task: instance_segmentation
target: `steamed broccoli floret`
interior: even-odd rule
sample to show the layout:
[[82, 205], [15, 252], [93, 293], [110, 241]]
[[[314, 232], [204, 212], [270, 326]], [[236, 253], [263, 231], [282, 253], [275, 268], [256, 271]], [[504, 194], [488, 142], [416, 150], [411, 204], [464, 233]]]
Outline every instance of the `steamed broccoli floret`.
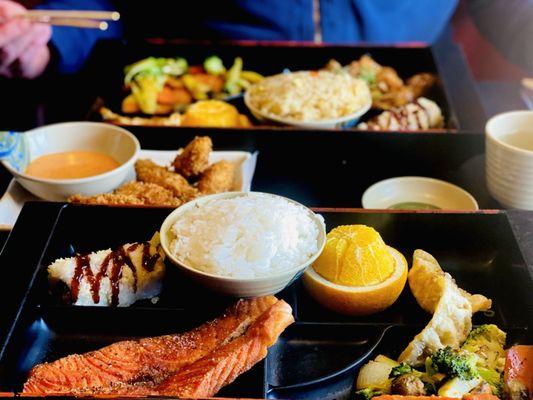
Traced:
[[389, 378], [396, 378], [402, 375], [415, 372], [415, 371], [412, 367], [405, 363], [401, 363], [401, 364], [395, 367], [393, 367], [389, 375]]
[[423, 379], [422, 381], [424, 384], [424, 386], [426, 393], [427, 396], [435, 395], [437, 394], [437, 390], [434, 382], [430, 381], [427, 379]]
[[458, 377], [465, 380], [470, 380], [480, 376], [476, 367], [477, 357], [473, 354], [467, 351], [461, 350], [455, 350], [450, 347], [446, 347], [439, 350], [430, 356], [430, 368], [432, 372], [445, 374], [449, 378]]
[[379, 396], [383, 394], [382, 391], [369, 388], [364, 388], [366, 389], [362, 389], [355, 392], [355, 399], [358, 400], [369, 400], [376, 396]]

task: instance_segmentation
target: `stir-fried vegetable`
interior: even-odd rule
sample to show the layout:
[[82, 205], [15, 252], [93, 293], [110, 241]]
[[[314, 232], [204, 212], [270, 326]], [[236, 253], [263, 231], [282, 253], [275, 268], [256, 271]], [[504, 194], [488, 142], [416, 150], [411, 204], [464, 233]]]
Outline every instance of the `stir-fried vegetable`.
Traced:
[[243, 92], [252, 84], [263, 79], [262, 75], [252, 71], [243, 71], [243, 61], [240, 57], [236, 58], [232, 66], [227, 70], [219, 56], [214, 55], [205, 59], [202, 65], [190, 66], [184, 58], [163, 58], [149, 57], [130, 65], [125, 68], [124, 85], [131, 90], [131, 94], [126, 97], [122, 104], [122, 111], [131, 115], [140, 111], [146, 114], [163, 114], [182, 110], [195, 101], [213, 99], [225, 99]]
[[450, 347], [446, 347], [439, 350], [430, 356], [430, 361], [429, 366], [431, 371], [430, 376], [434, 373], [443, 373], [450, 378], [457, 377], [468, 380], [478, 377], [478, 372], [476, 367], [477, 357], [476, 355], [464, 350], [455, 350]]
[[139, 77], [134, 81], [131, 82], [131, 86], [132, 92], [142, 112], [146, 114], [155, 114], [157, 109], [157, 101], [158, 95], [161, 91], [166, 81], [166, 76], [148, 75], [145, 76]]
[[251, 84], [256, 83], [264, 79], [263, 75], [260, 74], [256, 72], [252, 71], [243, 70], [240, 75], [240, 79], [246, 81]]
[[502, 374], [505, 364], [505, 360], [506, 354], [504, 348], [506, 337], [506, 333], [502, 331], [495, 325], [490, 324], [480, 326], [472, 330], [461, 348], [475, 354], [478, 356], [476, 366], [480, 375], [491, 387], [493, 394], [500, 395], [502, 390], [503, 380]]
[[401, 364], [393, 368], [392, 369], [389, 376], [391, 378], [395, 378], [405, 374], [416, 372], [419, 372], [415, 370], [412, 367], [405, 363], [401, 363]]
[[239, 80], [241, 75], [243, 64], [242, 58], [236, 57], [234, 63], [228, 71], [226, 75], [226, 81], [223, 89], [231, 95], [237, 94], [241, 91], [241, 87], [239, 85]]
[[221, 75], [225, 73], [226, 73], [226, 69], [223, 64], [222, 60], [219, 57], [215, 56], [211, 56], [206, 59], [205, 60], [203, 65], [206, 72], [210, 74], [217, 75]]
[[183, 75], [187, 71], [188, 67], [187, 61], [182, 58], [161, 58], [149, 57], [130, 65], [125, 68], [125, 73], [124, 84], [130, 84], [138, 75], [145, 76], [147, 75], [156, 76], [166, 75], [177, 76]]
[[364, 388], [366, 389], [362, 389], [355, 392], [355, 400], [370, 400], [374, 397], [382, 395], [382, 392], [379, 390], [377, 390], [369, 388]]

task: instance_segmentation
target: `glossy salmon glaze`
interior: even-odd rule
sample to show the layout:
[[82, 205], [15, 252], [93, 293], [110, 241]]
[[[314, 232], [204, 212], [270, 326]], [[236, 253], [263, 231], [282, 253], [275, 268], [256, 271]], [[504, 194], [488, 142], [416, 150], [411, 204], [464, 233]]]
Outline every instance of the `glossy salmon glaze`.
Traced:
[[498, 400], [500, 399], [496, 396], [492, 394], [482, 393], [484, 394], [467, 394], [463, 396], [463, 400]]
[[134, 384], [138, 382], [159, 382], [174, 374], [181, 369], [199, 360], [243, 335], [254, 322], [275, 304], [280, 303], [273, 295], [260, 298], [247, 300], [241, 300], [231, 307], [220, 317], [188, 332], [180, 334], [118, 342], [102, 349], [79, 355], [71, 355], [50, 363], [41, 364], [33, 368], [23, 389], [24, 393], [38, 394], [93, 393], [107, 389], [112, 386], [124, 384]]
[[277, 339], [284, 329], [294, 321], [290, 306], [283, 301], [279, 301], [257, 320], [243, 336], [220, 348], [211, 354], [181, 370], [175, 375], [162, 382], [157, 388], [157, 395], [166, 396], [193, 397], [212, 397], [223, 387], [231, 383], [241, 374], [266, 357], [268, 347], [275, 343]]
[[506, 392], [510, 400], [514, 400], [531, 399], [533, 396], [533, 345], [518, 345], [510, 348], [507, 352], [506, 362], [504, 372], [504, 377]]
[[203, 358], [187, 366], [160, 382], [148, 382], [129, 385], [121, 385], [102, 390], [99, 394], [150, 396], [167, 396], [189, 398], [201, 398], [214, 396], [223, 387], [234, 381], [237, 377], [266, 357], [268, 348], [272, 345], [287, 326], [294, 322], [291, 307], [283, 301], [278, 301], [253, 323], [243, 335], [222, 346]]

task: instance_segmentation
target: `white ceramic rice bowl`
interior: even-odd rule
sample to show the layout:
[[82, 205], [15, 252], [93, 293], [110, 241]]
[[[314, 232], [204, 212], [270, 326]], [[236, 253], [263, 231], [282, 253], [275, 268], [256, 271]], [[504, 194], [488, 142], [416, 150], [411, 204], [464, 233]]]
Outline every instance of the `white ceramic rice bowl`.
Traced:
[[[227, 277], [204, 272], [194, 268], [174, 255], [170, 250], [170, 244], [173, 236], [171, 230], [173, 225], [187, 210], [207, 202], [217, 199], [226, 199], [250, 195], [254, 196], [254, 192], [228, 192], [224, 193], [201, 197], [179, 207], [167, 216], [160, 229], [162, 247], [168, 259], [193, 280], [205, 287], [219, 293], [231, 296], [248, 298], [274, 294], [281, 291], [301, 275], [316, 259], [322, 252], [326, 239], [326, 233], [324, 224], [321, 218], [308, 209], [309, 214], [319, 230], [318, 238], [317, 251], [303, 263], [281, 272], [275, 272], [266, 276], [247, 278]], [[291, 203], [300, 204], [292, 200], [283, 198]], [[282, 197], [277, 195], [267, 194], [271, 196]]]

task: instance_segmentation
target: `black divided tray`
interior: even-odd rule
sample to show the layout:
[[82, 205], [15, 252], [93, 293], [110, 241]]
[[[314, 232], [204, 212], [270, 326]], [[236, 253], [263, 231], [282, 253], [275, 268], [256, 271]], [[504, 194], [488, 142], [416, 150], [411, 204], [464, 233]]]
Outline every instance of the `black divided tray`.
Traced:
[[[3, 286], [0, 296], [2, 306], [0, 354], [0, 392], [19, 391], [29, 371], [35, 364], [94, 349], [124, 339], [185, 331], [219, 314], [233, 299], [220, 297], [194, 285], [169, 264], [163, 290], [158, 303], [142, 302], [123, 309], [65, 306], [53, 302], [47, 292], [46, 266], [57, 258], [119, 245], [128, 242], [148, 239], [170, 211], [162, 209], [109, 208], [34, 202], [26, 205], [0, 258]], [[312, 300], [297, 281], [278, 295], [292, 306], [296, 320], [269, 351], [267, 358], [221, 391], [218, 396], [263, 398], [350, 399], [358, 369], [368, 359], [382, 353], [395, 358], [429, 319], [406, 288], [396, 303], [384, 312], [368, 317], [345, 317], [326, 310]], [[372, 226], [380, 232], [387, 243], [401, 251], [409, 261], [414, 250], [420, 248], [432, 253], [465, 290], [489, 296], [493, 301], [493, 314], [477, 313], [473, 324], [495, 323], [508, 333], [508, 345], [532, 342], [533, 316], [532, 282], [510, 226], [505, 212], [465, 213], [439, 213], [371, 212], [353, 210], [348, 212], [322, 211], [328, 231], [338, 225], [360, 223]]]
[[[249, 42], [221, 43], [198, 43], [170, 40], [153, 40], [126, 43], [115, 41], [104, 42], [97, 46], [89, 61], [87, 71], [90, 81], [94, 83], [93, 92], [98, 95], [88, 116], [89, 119], [100, 120], [99, 108], [103, 105], [120, 114], [122, 100], [125, 96], [123, 89], [123, 67], [148, 56], [165, 57], [185, 57], [191, 65], [201, 65], [206, 57], [215, 54], [221, 57], [226, 65], [231, 65], [235, 57], [239, 56], [243, 58], [245, 69], [258, 72], [266, 76], [279, 73], [287, 69], [294, 71], [322, 68], [331, 59], [335, 59], [345, 65], [365, 54], [369, 54], [380, 64], [393, 67], [404, 80], [417, 73], [428, 72], [437, 75], [439, 80], [426, 96], [438, 103], [442, 110], [445, 120], [445, 130], [455, 131], [461, 128], [454, 108], [451, 104], [449, 97], [431, 48], [419, 45], [410, 45], [393, 47], [381, 46], [346, 46]], [[241, 111], [253, 119], [241, 97], [231, 101]], [[265, 126], [265, 129], [291, 130], [291, 127]], [[466, 81], [469, 77], [467, 69], [458, 72]], [[157, 127], [162, 133], [175, 128]], [[373, 116], [376, 112], [369, 112], [361, 121]], [[263, 128], [258, 124], [254, 130]], [[113, 64], [108, 62], [113, 58]]]
[[331, 207], [358, 208], [362, 206], [361, 199], [365, 190], [378, 181], [399, 176], [421, 176], [439, 179], [458, 185], [475, 197], [481, 209], [502, 208], [489, 194], [485, 183], [484, 136], [465, 133], [416, 134], [378, 133], [369, 132], [293, 130], [290, 135], [283, 132], [270, 130], [259, 130], [253, 133], [237, 129], [216, 129], [182, 128], [159, 135], [157, 129], [149, 127], [132, 127], [127, 128], [137, 136], [143, 149], [174, 150], [185, 145], [197, 135], [207, 135], [212, 138], [214, 150], [240, 150], [259, 153], [252, 185], [253, 190], [274, 193], [290, 198], [312, 207]]

